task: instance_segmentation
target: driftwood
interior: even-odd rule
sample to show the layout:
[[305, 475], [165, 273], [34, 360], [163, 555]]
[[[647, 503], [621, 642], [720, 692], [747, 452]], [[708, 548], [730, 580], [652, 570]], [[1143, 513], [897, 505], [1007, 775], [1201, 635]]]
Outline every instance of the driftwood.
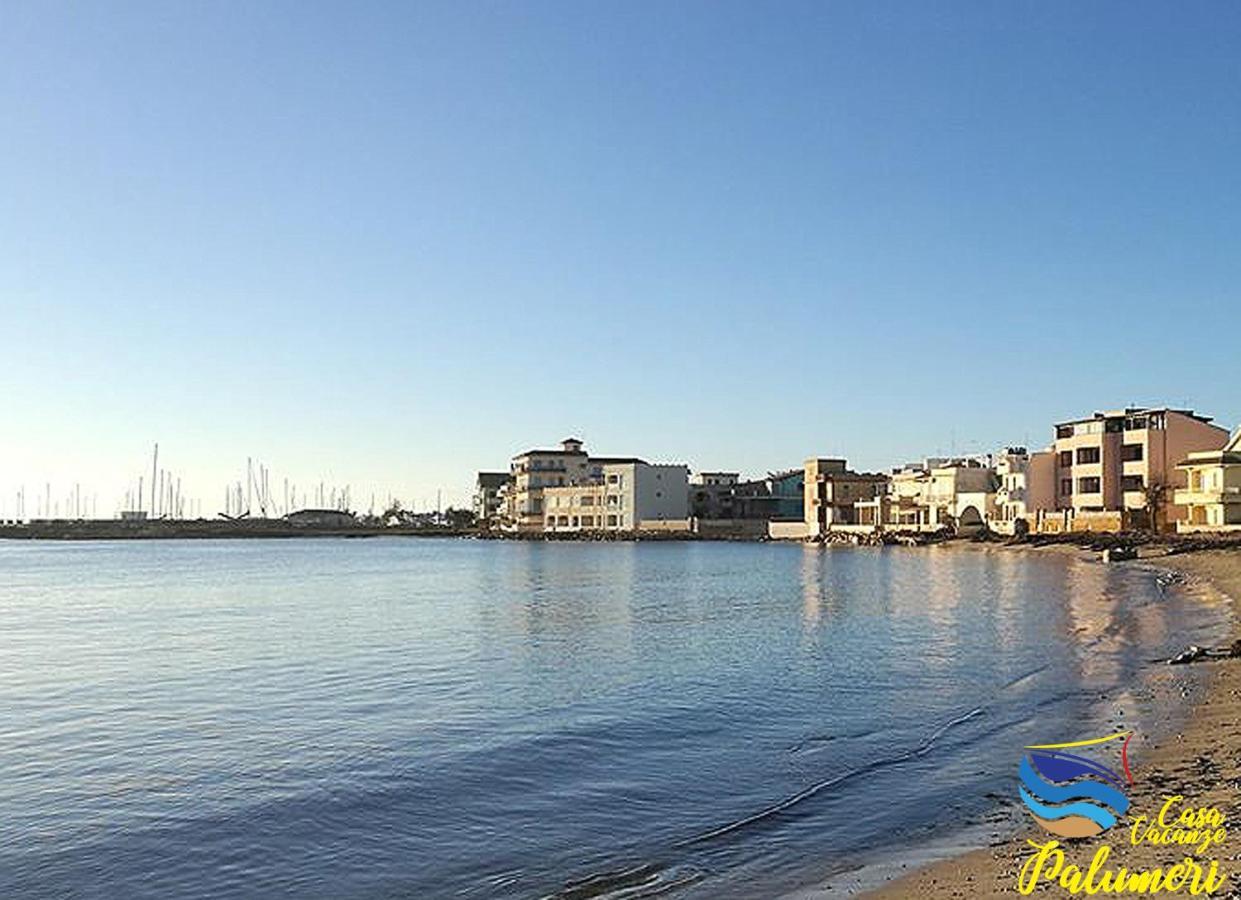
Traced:
[[1182, 665], [1210, 659], [1230, 659], [1241, 658], [1241, 640], [1236, 640], [1229, 647], [1221, 648], [1204, 648], [1192, 644], [1183, 651], [1167, 660], [1168, 665]]

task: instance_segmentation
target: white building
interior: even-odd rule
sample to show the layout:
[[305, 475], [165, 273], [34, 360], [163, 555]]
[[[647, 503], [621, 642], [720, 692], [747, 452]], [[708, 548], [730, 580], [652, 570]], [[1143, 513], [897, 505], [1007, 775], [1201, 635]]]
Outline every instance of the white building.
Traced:
[[1056, 459], [1055, 452], [1051, 448], [1031, 453], [1024, 447], [1011, 447], [995, 455], [995, 468], [998, 484], [996, 495], [996, 515], [992, 524], [993, 530], [1012, 535], [1016, 530], [1018, 520], [1024, 520], [1031, 529], [1038, 512], [1055, 509], [1055, 477]]
[[655, 528], [667, 529], [688, 528], [688, 468], [683, 465], [650, 464], [638, 459], [593, 461], [599, 463], [597, 476], [580, 484], [543, 487], [543, 528], [547, 533], [588, 530], [627, 531]]

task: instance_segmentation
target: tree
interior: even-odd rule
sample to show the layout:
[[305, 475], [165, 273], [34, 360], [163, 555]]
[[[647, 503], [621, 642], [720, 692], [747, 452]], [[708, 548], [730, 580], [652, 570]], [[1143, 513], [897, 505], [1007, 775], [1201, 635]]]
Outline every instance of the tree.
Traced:
[[1151, 532], [1157, 534], [1159, 530], [1159, 516], [1165, 504], [1167, 492], [1167, 486], [1161, 479], [1154, 479], [1143, 488], [1145, 509], [1147, 518], [1147, 522]]

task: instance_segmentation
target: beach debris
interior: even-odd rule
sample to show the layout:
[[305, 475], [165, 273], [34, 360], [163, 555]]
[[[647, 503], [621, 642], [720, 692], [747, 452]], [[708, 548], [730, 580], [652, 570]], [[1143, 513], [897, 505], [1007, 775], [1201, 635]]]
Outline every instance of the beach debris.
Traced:
[[1226, 648], [1205, 648], [1195, 645], [1190, 645], [1184, 650], [1167, 660], [1168, 665], [1178, 665], [1187, 664], [1209, 659], [1230, 659], [1241, 658], [1241, 638]]
[[1162, 572], [1156, 576], [1155, 582], [1156, 586], [1161, 593], [1166, 593], [1169, 587], [1176, 586], [1183, 586], [1190, 583], [1190, 579], [1185, 573], [1174, 570], [1169, 570]]

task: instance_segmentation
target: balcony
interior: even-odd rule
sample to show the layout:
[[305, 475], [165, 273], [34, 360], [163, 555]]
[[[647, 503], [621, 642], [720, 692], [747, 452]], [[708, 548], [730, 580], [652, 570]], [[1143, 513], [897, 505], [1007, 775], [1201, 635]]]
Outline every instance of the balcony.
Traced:
[[1241, 487], [1229, 486], [1224, 488], [1208, 490], [1188, 488], [1175, 489], [1173, 497], [1173, 502], [1178, 505], [1190, 505], [1223, 504], [1241, 503]]

